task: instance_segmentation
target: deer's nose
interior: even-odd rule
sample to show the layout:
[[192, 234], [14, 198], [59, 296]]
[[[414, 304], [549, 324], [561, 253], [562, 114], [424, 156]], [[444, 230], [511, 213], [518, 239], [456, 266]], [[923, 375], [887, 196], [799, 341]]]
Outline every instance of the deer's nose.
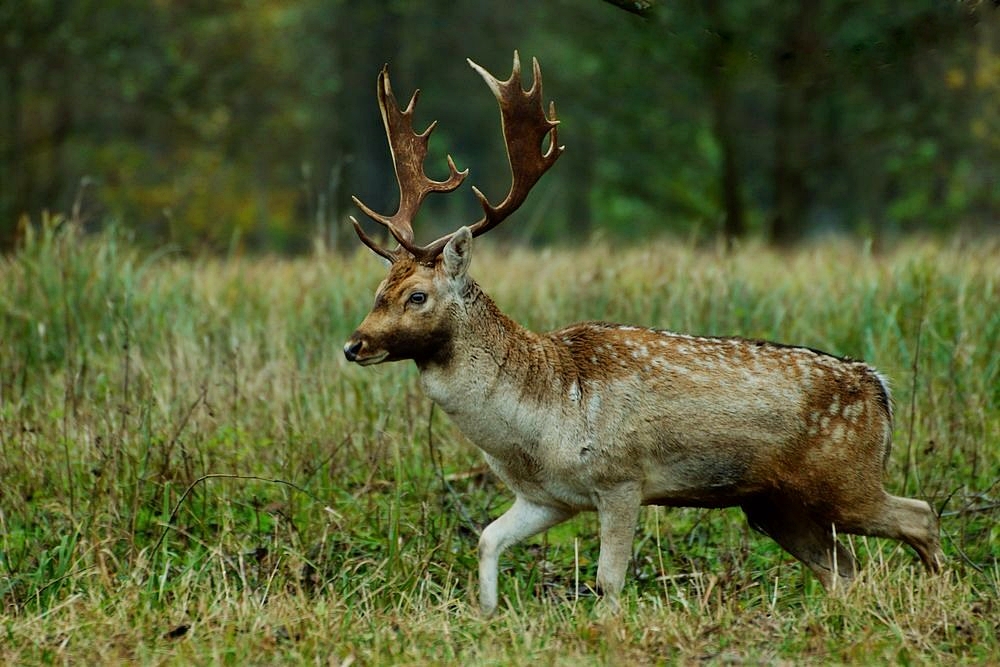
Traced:
[[364, 344], [362, 340], [352, 338], [344, 345], [344, 353], [347, 360], [352, 362], [357, 360], [358, 354], [361, 350]]

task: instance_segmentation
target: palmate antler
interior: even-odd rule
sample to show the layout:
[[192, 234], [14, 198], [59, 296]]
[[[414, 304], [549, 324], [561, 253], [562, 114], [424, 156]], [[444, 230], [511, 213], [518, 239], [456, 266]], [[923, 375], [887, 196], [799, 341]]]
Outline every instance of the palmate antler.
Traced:
[[[564, 148], [557, 143], [557, 120], [553, 102], [547, 116], [542, 105], [542, 80], [538, 59], [533, 59], [533, 85], [527, 92], [522, 87], [519, 56], [515, 50], [511, 77], [502, 83], [470, 59], [469, 64], [481, 75], [496, 97], [500, 107], [503, 132], [512, 176], [512, 185], [505, 199], [494, 207], [477, 187], [472, 188], [484, 211], [483, 216], [469, 227], [473, 237], [484, 234], [511, 215], [525, 200], [532, 187], [560, 156]], [[451, 192], [461, 185], [469, 170], [459, 172], [448, 155], [450, 177], [444, 181], [433, 181], [423, 171], [429, 137], [436, 124], [432, 123], [422, 134], [415, 134], [412, 125], [412, 113], [419, 91], [414, 93], [405, 111], [400, 111], [391, 89], [387, 68], [383, 68], [378, 79], [378, 98], [400, 190], [400, 204], [396, 214], [389, 216], [380, 215], [353, 196], [353, 200], [367, 216], [386, 227], [400, 246], [391, 251], [381, 247], [366, 235], [356, 219], [350, 218], [362, 243], [392, 263], [407, 253], [421, 263], [433, 263], [455, 232], [450, 233], [425, 246], [415, 245], [412, 222], [424, 198], [432, 192]], [[542, 140], [549, 134], [549, 143], [545, 153], [541, 152]]]

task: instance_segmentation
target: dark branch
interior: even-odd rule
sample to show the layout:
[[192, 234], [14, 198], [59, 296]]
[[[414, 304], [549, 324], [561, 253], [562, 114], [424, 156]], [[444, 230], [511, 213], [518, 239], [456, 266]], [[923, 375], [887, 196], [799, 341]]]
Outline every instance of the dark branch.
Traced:
[[645, 18], [649, 18], [655, 10], [656, 0], [604, 0], [604, 1], [628, 12]]

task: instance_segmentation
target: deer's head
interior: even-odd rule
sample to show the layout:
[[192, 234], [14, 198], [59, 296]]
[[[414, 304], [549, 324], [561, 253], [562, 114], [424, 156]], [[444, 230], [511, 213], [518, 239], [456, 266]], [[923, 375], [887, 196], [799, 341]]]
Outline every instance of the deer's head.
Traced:
[[[522, 88], [519, 55], [515, 52], [512, 75], [503, 83], [470, 60], [469, 64], [482, 76], [498, 100], [512, 178], [511, 188], [504, 200], [494, 207], [476, 187], [472, 188], [483, 209], [483, 216], [471, 225], [448, 234], [427, 245], [415, 244], [412, 222], [423, 200], [432, 192], [452, 192], [462, 184], [469, 170], [459, 172], [448, 155], [449, 178], [438, 182], [427, 177], [423, 169], [429, 138], [436, 122], [419, 134], [413, 130], [412, 117], [419, 90], [414, 93], [406, 109], [401, 111], [391, 90], [387, 67], [378, 76], [377, 95], [400, 190], [400, 205], [393, 216], [378, 214], [355, 197], [354, 202], [368, 217], [385, 227], [398, 245], [390, 251], [368, 236], [355, 218], [350, 218], [362, 243], [391, 263], [389, 273], [378, 289], [372, 310], [344, 346], [346, 358], [364, 365], [404, 359], [431, 360], [448, 357], [455, 321], [467, 288], [472, 238], [485, 233], [510, 216], [525, 200], [531, 188], [558, 158], [564, 148], [557, 145], [557, 124], [553, 103], [547, 115], [542, 105], [541, 74], [537, 60], [533, 60], [534, 85], [527, 91]], [[548, 148], [542, 153], [542, 143], [548, 134]]]

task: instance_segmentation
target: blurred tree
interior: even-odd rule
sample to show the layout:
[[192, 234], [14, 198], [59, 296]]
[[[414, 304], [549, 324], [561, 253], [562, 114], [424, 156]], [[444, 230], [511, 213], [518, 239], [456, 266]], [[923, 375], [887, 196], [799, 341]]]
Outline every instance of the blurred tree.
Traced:
[[[351, 232], [345, 222], [354, 193], [381, 211], [394, 208], [397, 194], [372, 88], [379, 68], [388, 61], [400, 98], [423, 86], [417, 126], [439, 120], [426, 169], [440, 177], [448, 152], [492, 198], [502, 196], [509, 181], [494, 101], [462, 59], [468, 56], [504, 77], [514, 48], [544, 63], [546, 97], [558, 99], [566, 154], [518, 214], [521, 224], [503, 226], [498, 236], [551, 240], [586, 237], [594, 230], [634, 239], [662, 230], [702, 236], [754, 234], [788, 243], [829, 229], [878, 235], [996, 223], [1000, 197], [993, 173], [999, 160], [1000, 12], [992, 2], [916, 0], [908, 4], [827, 0], [801, 6], [757, 0], [735, 3], [718, 0], [509, 3], [457, 0], [347, 2], [343, 0], [267, 0], [171, 3], [28, 0], [0, 5], [0, 247], [10, 247], [20, 217], [78, 204], [90, 221], [117, 218], [146, 239], [219, 249], [249, 246], [295, 252], [318, 240], [331, 247]], [[479, 215], [468, 187], [452, 197], [431, 197], [417, 234], [431, 236]]]

